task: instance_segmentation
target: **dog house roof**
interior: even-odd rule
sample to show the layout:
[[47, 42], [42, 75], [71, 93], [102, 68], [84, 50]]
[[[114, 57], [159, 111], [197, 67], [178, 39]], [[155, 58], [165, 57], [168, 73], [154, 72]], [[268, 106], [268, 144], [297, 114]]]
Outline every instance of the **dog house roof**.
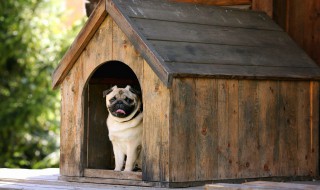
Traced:
[[[112, 17], [129, 39], [165, 85], [170, 86], [173, 77], [204, 77], [227, 78], [272, 79], [320, 80], [320, 69], [294, 42], [290, 37], [263, 12], [249, 11], [220, 7], [171, 2], [167, 0], [102, 0], [95, 11], [100, 13], [94, 13], [77, 39], [81, 39], [81, 35], [87, 39], [93, 31], [97, 29], [99, 20], [103, 19], [107, 13]], [[53, 87], [58, 86], [71, 68], [79, 54], [74, 53], [79, 46], [73, 44], [60, 63], [53, 76]], [[91, 32], [85, 31], [89, 24]], [[82, 47], [86, 45], [87, 41], [83, 40]]]

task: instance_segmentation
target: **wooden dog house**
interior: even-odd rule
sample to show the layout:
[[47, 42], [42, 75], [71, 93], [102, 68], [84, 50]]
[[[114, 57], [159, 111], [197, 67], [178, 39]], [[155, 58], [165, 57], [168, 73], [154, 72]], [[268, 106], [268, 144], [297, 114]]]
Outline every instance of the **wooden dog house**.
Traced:
[[[102, 0], [97, 7], [53, 74], [53, 87], [61, 87], [61, 148], [60, 165], [61, 179], [86, 182], [171, 187], [199, 185], [220, 180], [238, 180], [264, 178], [282, 178], [313, 177], [319, 175], [319, 89], [320, 69], [265, 13], [210, 6], [205, 6], [161, 0]], [[129, 84], [141, 86], [142, 91], [144, 116], [143, 121], [142, 172], [113, 172], [114, 163], [112, 150], [105, 121], [107, 113], [101, 91], [115, 84]]]

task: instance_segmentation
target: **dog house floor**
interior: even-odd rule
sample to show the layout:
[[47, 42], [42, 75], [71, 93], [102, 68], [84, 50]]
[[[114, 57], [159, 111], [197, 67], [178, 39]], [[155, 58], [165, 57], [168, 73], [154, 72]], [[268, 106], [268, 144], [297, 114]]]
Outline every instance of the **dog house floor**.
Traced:
[[[112, 189], [118, 190], [125, 189], [132, 190], [138, 188], [135, 186], [122, 186], [102, 184], [88, 183], [82, 183], [68, 182], [59, 180], [59, 168], [37, 169], [12, 169], [0, 168], [0, 189], [8, 189], [39, 190], [51, 190], [55, 189], [64, 190], [69, 190], [73, 189], [84, 190], [84, 189], [89, 190]], [[294, 189], [320, 189], [320, 181], [310, 181], [298, 182], [286, 183], [272, 182], [256, 181], [242, 184], [231, 184], [221, 183], [208, 185], [199, 187], [183, 188], [184, 189], [191, 189], [196, 190], [205, 189], [209, 190], [218, 189], [281, 189], [285, 190]], [[139, 187], [139, 189], [153, 189], [155, 188], [143, 187]]]

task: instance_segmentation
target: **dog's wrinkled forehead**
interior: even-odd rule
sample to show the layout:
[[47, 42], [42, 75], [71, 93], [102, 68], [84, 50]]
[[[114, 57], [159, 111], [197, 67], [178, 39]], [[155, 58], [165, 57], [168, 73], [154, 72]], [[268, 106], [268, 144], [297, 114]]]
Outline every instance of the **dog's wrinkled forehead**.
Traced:
[[126, 88], [119, 88], [116, 86], [115, 86], [110, 89], [103, 92], [103, 96], [105, 97], [106, 95], [107, 99], [114, 97], [119, 98], [123, 98], [127, 97], [134, 98], [136, 97], [136, 93], [135, 95], [131, 90], [131, 86], [129, 85], [127, 85]]

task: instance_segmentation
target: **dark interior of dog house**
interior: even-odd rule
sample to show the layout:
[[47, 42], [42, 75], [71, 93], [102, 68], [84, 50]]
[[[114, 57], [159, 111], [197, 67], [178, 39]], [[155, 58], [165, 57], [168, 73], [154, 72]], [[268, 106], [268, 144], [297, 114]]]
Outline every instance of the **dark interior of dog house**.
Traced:
[[140, 88], [139, 82], [136, 76], [129, 66], [121, 62], [111, 61], [103, 64], [95, 71], [93, 73], [84, 91], [84, 98], [86, 99], [84, 107], [85, 128], [84, 143], [84, 158], [83, 162], [86, 168], [93, 169], [101, 169], [114, 170], [114, 156], [111, 142], [108, 137], [108, 131], [106, 121], [108, 114], [104, 97], [103, 96], [103, 91], [116, 85], [119, 87], [124, 87], [128, 84], [136, 88]]

